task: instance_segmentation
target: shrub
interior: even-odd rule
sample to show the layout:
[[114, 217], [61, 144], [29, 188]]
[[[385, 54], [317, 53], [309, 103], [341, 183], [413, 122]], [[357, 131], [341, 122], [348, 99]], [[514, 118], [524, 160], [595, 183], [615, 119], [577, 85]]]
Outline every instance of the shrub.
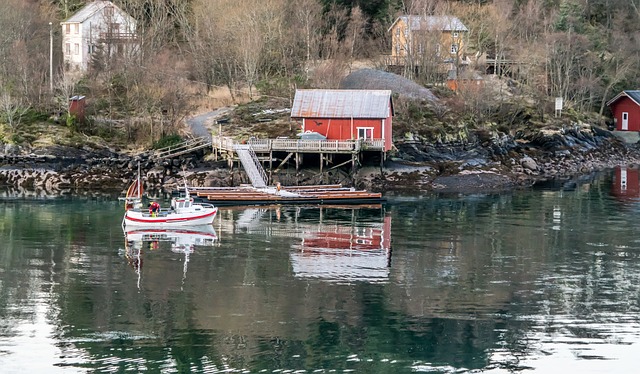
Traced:
[[153, 149], [158, 149], [176, 145], [182, 142], [184, 140], [179, 135], [175, 134], [171, 134], [163, 137], [153, 144]]

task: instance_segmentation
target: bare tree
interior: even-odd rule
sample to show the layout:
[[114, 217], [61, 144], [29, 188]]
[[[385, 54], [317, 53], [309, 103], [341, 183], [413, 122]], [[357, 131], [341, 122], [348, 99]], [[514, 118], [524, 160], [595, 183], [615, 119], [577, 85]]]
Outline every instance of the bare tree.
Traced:
[[87, 2], [84, 0], [53, 0], [52, 3], [57, 6], [60, 13], [63, 19], [67, 19], [76, 11]]
[[609, 96], [613, 87], [625, 80], [638, 66], [638, 62], [631, 56], [623, 54], [618, 55], [610, 53], [603, 53], [601, 56], [602, 75], [599, 77], [605, 81], [604, 90], [601, 99], [599, 113], [601, 115], [603, 114], [606, 102], [609, 100]]
[[2, 117], [9, 126], [11, 133], [15, 134], [22, 123], [23, 116], [30, 110], [29, 106], [25, 104], [24, 100], [18, 97], [15, 97], [5, 90], [0, 93], [0, 110], [2, 114]]
[[4, 30], [3, 35], [0, 39], [0, 80], [6, 88], [11, 90], [11, 95], [23, 97], [28, 100], [34, 101], [40, 99], [43, 86], [47, 78], [45, 74], [48, 60], [44, 52], [48, 52], [48, 25], [39, 17], [38, 8], [31, 3], [18, 0], [7, 0], [0, 3], [0, 29]]
[[292, 21], [289, 27], [301, 30], [303, 34], [304, 46], [306, 60], [305, 67], [306, 78], [309, 79], [309, 69], [313, 62], [318, 58], [321, 21], [322, 9], [320, 3], [316, 0], [303, 0], [299, 1], [291, 0], [291, 6], [296, 17], [291, 17]]

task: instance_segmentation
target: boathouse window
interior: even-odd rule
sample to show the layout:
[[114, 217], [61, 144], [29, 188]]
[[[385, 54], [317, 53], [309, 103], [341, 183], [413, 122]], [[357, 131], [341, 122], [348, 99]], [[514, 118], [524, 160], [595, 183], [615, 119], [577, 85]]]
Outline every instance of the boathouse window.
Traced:
[[358, 139], [365, 139], [365, 140], [369, 139], [373, 139], [373, 129], [372, 127], [362, 128], [362, 127], [357, 129], [358, 131]]
[[453, 54], [458, 53], [459, 46], [457, 46], [459, 45], [454, 43], [454, 44], [451, 45], [451, 53]]

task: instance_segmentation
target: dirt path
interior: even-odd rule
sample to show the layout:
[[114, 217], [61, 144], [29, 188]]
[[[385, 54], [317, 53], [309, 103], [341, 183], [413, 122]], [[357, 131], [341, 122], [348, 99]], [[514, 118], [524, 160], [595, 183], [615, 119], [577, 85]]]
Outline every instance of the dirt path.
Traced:
[[207, 137], [210, 139], [212, 138], [211, 131], [218, 129], [214, 129], [215, 120], [226, 116], [233, 111], [234, 107], [223, 107], [213, 111], [207, 112], [189, 118], [185, 121], [189, 126], [194, 137]]

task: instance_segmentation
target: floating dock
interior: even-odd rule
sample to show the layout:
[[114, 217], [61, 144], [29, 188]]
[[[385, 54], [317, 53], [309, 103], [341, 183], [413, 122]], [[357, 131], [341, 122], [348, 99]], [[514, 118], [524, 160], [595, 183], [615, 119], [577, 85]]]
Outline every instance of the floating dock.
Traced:
[[381, 193], [377, 193], [345, 187], [341, 185], [290, 186], [256, 188], [249, 185], [244, 185], [239, 187], [197, 188], [189, 188], [192, 195], [196, 195], [201, 201], [211, 203], [218, 206], [231, 205], [259, 205], [282, 204], [363, 204], [380, 203], [385, 201]]

